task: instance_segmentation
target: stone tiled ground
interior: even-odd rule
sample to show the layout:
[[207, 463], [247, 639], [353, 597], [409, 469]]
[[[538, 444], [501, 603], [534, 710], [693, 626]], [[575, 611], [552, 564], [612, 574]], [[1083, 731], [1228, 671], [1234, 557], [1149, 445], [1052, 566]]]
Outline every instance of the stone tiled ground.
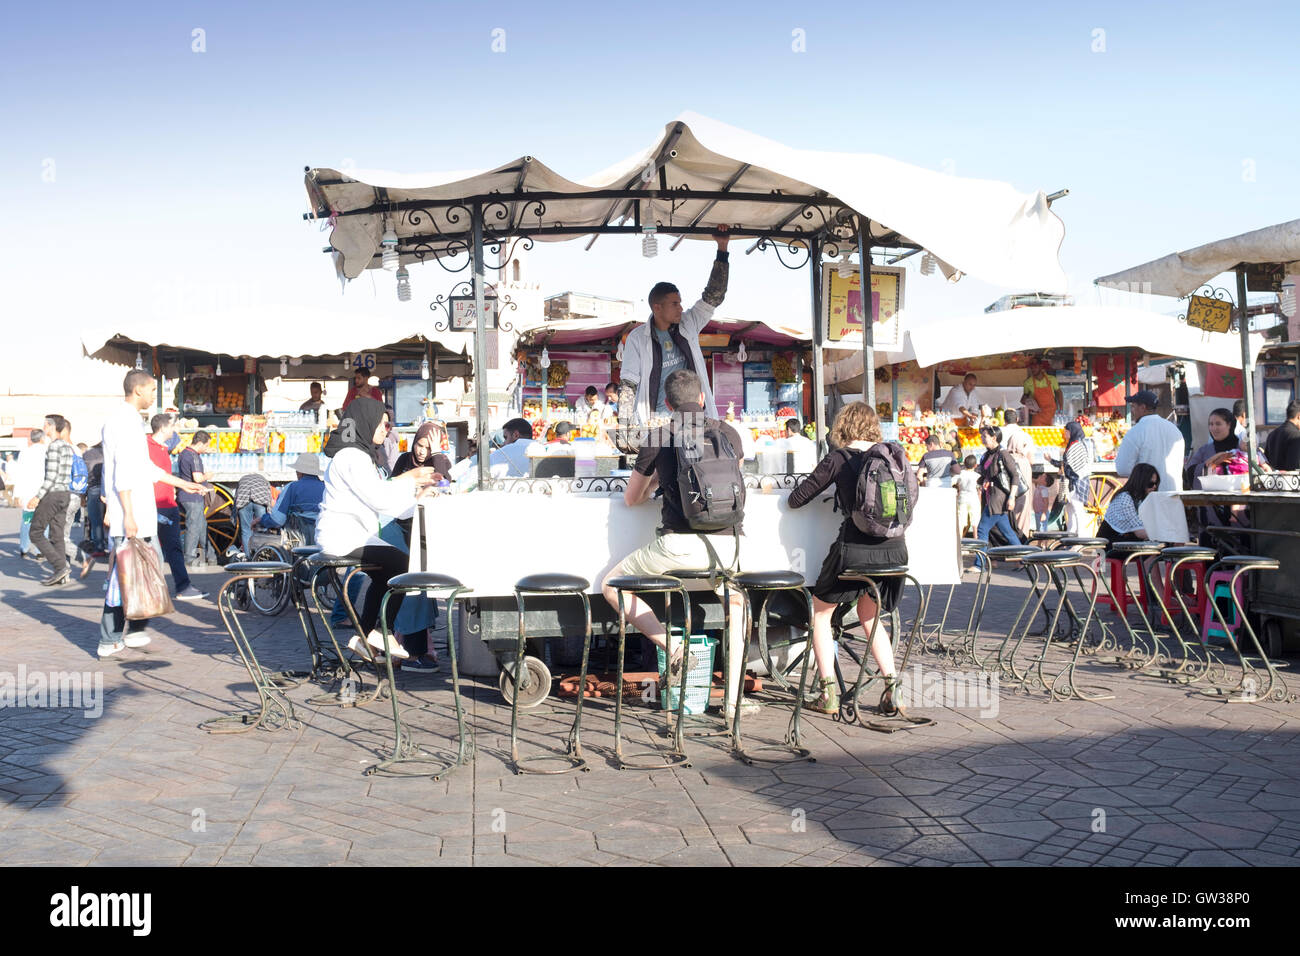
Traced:
[[[804, 734], [818, 761], [771, 768], [745, 766], [711, 740], [692, 741], [690, 769], [618, 772], [606, 762], [612, 743], [612, 706], [591, 702], [583, 728], [593, 772], [555, 777], [515, 776], [507, 769], [509, 718], [492, 681], [474, 680], [466, 694], [478, 760], [440, 781], [361, 776], [393, 732], [387, 708], [315, 709], [302, 704], [308, 690], [290, 691], [303, 719], [302, 729], [210, 737], [195, 726], [205, 718], [247, 706], [252, 691], [211, 601], [183, 605], [155, 630], [152, 646], [102, 663], [93, 655], [103, 570], [51, 594], [38, 586], [36, 563], [15, 558], [17, 513], [0, 511], [0, 670], [102, 672], [106, 706], [97, 720], [59, 708], [0, 710], [0, 864], [217, 864], [684, 865], [1293, 865], [1300, 861], [1300, 708], [1293, 704], [1225, 704], [1179, 687], [1093, 665], [1087, 682], [1111, 687], [1114, 701], [1054, 703], [1002, 689], [995, 718], [970, 709], [924, 709], [939, 725], [888, 736], [810, 716]], [[422, 743], [443, 747], [454, 729], [448, 676], [399, 675], [401, 699]], [[293, 618], [250, 620], [259, 654], [273, 667], [302, 666], [301, 637]], [[524, 721], [527, 747], [557, 744], [570, 710], [545, 706]], [[989, 633], [1006, 629], [1022, 591], [1004, 577], [990, 599]], [[660, 744], [661, 714], [636, 707], [628, 730], [634, 750]], [[778, 739], [784, 714], [774, 707], [746, 722], [747, 737]], [[223, 574], [213, 569], [199, 579], [214, 592]]]

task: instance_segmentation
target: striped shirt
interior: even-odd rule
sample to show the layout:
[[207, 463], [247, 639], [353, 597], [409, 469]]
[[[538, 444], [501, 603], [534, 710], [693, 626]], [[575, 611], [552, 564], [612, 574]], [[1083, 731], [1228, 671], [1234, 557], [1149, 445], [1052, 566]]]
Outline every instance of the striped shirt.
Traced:
[[45, 472], [44, 479], [35, 497], [42, 498], [50, 493], [60, 491], [69, 492], [75, 451], [70, 443], [60, 438], [56, 438], [51, 442], [45, 457]]

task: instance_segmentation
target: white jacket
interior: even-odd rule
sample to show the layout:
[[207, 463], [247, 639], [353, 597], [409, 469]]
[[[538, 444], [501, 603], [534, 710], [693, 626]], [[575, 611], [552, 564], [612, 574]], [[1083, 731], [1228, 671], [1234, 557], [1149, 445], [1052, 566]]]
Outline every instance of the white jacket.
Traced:
[[1181, 491], [1185, 442], [1181, 432], [1177, 426], [1156, 414], [1149, 414], [1133, 425], [1122, 441], [1116, 453], [1115, 464], [1116, 475], [1127, 478], [1137, 463], [1146, 463], [1152, 465], [1161, 477], [1160, 492]]
[[407, 480], [384, 480], [377, 469], [374, 459], [357, 448], [343, 448], [329, 460], [325, 475], [325, 489], [316, 529], [316, 541], [326, 554], [343, 556], [368, 545], [389, 545], [378, 536], [382, 518], [408, 517], [413, 513], [415, 501], [415, 484]]
[[[653, 352], [650, 328], [653, 319], [643, 322], [628, 335], [624, 345], [621, 379], [637, 385], [634, 423], [647, 423], [651, 418], [649, 378], [653, 372]], [[711, 418], [719, 418], [704, 357], [699, 344], [699, 334], [715, 313], [715, 308], [701, 299], [683, 313], [679, 329], [689, 347], [694, 369], [700, 378], [705, 400], [705, 414]]]

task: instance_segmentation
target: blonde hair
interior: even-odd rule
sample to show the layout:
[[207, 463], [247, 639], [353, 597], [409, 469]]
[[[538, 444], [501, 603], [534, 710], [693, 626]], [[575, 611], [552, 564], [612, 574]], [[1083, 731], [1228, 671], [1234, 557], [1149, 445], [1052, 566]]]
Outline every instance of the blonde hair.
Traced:
[[831, 430], [830, 440], [837, 447], [845, 447], [853, 441], [861, 440], [873, 442], [880, 442], [882, 438], [877, 414], [867, 403], [859, 401], [846, 405], [837, 416]]

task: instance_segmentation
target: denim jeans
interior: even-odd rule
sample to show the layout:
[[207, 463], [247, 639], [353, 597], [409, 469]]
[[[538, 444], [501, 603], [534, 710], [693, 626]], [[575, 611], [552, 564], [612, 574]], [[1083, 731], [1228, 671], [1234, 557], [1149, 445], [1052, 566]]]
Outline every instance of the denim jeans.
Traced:
[[187, 501], [182, 504], [185, 514], [184, 554], [186, 561], [193, 561], [197, 558], [202, 559], [206, 551], [206, 528], [205, 505], [204, 498], [194, 501]]
[[[1007, 540], [1009, 544], [1016, 545], [1022, 543], [1012, 526], [1008, 515], [1004, 513], [993, 515], [984, 507], [976, 535], [977, 540], [989, 541], [988, 534], [993, 528], [997, 528]], [[976, 567], [982, 567], [982, 561], [977, 555], [976, 562]]]
[[252, 554], [253, 523], [267, 513], [267, 508], [261, 504], [249, 501], [239, 510], [239, 524], [241, 536], [242, 550], [246, 558], [251, 560]]
[[158, 539], [164, 559], [171, 571], [177, 593], [185, 590], [192, 583], [187, 569], [181, 541], [180, 524], [180, 512], [178, 507], [158, 507]]
[[24, 555], [32, 554], [32, 549], [30, 537], [32, 519], [34, 515], [34, 511], [23, 510], [20, 528], [20, 553]]
[[[358, 601], [363, 587], [368, 580], [366, 575], [361, 572], [353, 572], [347, 580], [346, 589], [349, 601], [359, 613]], [[349, 621], [342, 597], [337, 598], [331, 613], [331, 624], [336, 626]]]
[[96, 551], [107, 551], [106, 531], [104, 526], [105, 506], [101, 500], [102, 488], [95, 487], [88, 490], [86, 507], [87, 523], [87, 535]]

